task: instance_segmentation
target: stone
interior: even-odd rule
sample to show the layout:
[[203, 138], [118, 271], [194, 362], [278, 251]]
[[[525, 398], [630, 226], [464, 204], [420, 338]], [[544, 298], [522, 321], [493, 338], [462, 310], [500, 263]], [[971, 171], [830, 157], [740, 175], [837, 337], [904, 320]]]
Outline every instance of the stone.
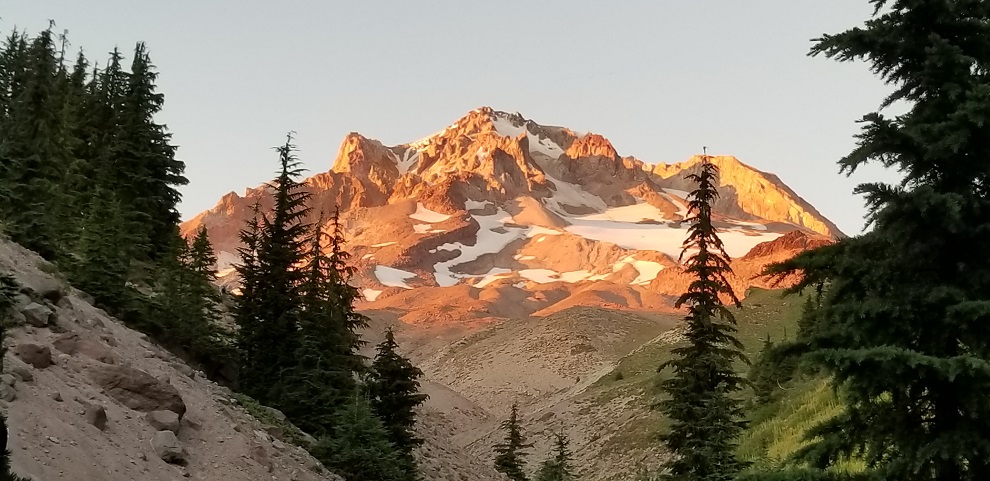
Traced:
[[317, 439], [305, 432], [300, 432], [300, 439], [306, 448], [314, 448], [317, 443]]
[[86, 406], [84, 414], [85, 421], [102, 431], [106, 429], [108, 419], [105, 408], [103, 406], [95, 404], [90, 404]]
[[98, 340], [86, 337], [77, 332], [68, 332], [57, 337], [53, 343], [53, 347], [62, 352], [69, 355], [74, 355], [79, 354], [107, 364], [115, 364], [116, 360], [110, 349]]
[[166, 410], [162, 410], [160, 411], [152, 411], [146, 414], [145, 419], [154, 429], [161, 431], [166, 430], [174, 433], [178, 433], [180, 426], [179, 416], [174, 412]]
[[35, 327], [47, 327], [54, 319], [54, 311], [44, 305], [33, 302], [22, 308], [20, 311], [24, 316], [28, 324]]
[[14, 326], [22, 326], [27, 324], [27, 319], [25, 315], [19, 311], [15, 310], [10, 310], [8, 314], [10, 324]]
[[260, 465], [265, 468], [270, 472], [272, 472], [274, 468], [269, 455], [263, 446], [259, 445], [253, 445], [249, 450], [250, 457]]
[[57, 402], [62, 402], [63, 398], [60, 392], [57, 391], [50, 394], [51, 399], [52, 399]]
[[184, 375], [190, 378], [195, 378], [195, 370], [191, 367], [186, 364], [180, 362], [176, 362], [170, 364], [175, 370]]
[[116, 365], [97, 365], [88, 370], [90, 377], [102, 388], [105, 393], [128, 408], [143, 412], [166, 410], [176, 413], [181, 418], [185, 414], [186, 408], [184, 401], [176, 388], [168, 383], [163, 383], [148, 373], [132, 367]]
[[14, 349], [14, 354], [26, 363], [38, 369], [45, 369], [53, 364], [51, 349], [47, 346], [42, 346], [31, 343], [23, 343], [17, 345]]
[[12, 387], [16, 385], [17, 378], [11, 374], [2, 374], [0, 377], [0, 383], [8, 385]]
[[17, 358], [6, 358], [4, 365], [4, 371], [9, 373], [16, 377], [21, 382], [33, 382], [34, 376], [29, 366]]
[[32, 300], [29, 296], [21, 293], [17, 293], [14, 298], [14, 305], [17, 310], [20, 310], [34, 302]]
[[180, 442], [172, 431], [163, 430], [157, 432], [152, 436], [151, 443], [153, 449], [157, 456], [167, 463], [185, 465], [185, 452]]
[[272, 415], [274, 419], [281, 423], [287, 422], [287, 416], [279, 410], [268, 406], [263, 407]]
[[4, 383], [0, 383], [0, 399], [6, 402], [10, 402], [16, 399], [17, 395], [16, 389], [11, 385]]

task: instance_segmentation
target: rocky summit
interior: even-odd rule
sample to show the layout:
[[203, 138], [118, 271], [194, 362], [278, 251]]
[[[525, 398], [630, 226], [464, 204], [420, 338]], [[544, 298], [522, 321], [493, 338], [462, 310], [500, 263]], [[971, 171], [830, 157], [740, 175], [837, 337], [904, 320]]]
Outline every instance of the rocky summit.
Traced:
[[[684, 176], [698, 170], [700, 156], [675, 164], [654, 164], [619, 154], [606, 136], [539, 124], [523, 117], [482, 106], [432, 136], [392, 147], [357, 133], [347, 135], [330, 170], [311, 176], [304, 182], [314, 198], [312, 222], [340, 207], [357, 276], [353, 282], [362, 289], [364, 311], [390, 311], [409, 324], [485, 323], [500, 319], [553, 313], [576, 305], [634, 310], [665, 310], [688, 283], [680, 268], [681, 245], [685, 237], [689, 181]], [[775, 176], [752, 167], [731, 156], [713, 157], [721, 172], [715, 217], [736, 274], [730, 281], [739, 293], [752, 286], [766, 286], [766, 279], [753, 278], [766, 263], [843, 236], [837, 227]], [[273, 203], [269, 187], [261, 186], [223, 196], [215, 207], [193, 217], [181, 226], [185, 234], [206, 226], [220, 260], [221, 281], [233, 286], [238, 233], [258, 205], [264, 213]]]

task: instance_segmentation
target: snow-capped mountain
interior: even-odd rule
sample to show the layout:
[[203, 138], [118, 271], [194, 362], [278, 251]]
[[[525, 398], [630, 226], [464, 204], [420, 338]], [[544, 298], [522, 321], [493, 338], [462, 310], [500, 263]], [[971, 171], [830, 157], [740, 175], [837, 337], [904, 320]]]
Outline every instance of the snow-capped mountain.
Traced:
[[[410, 143], [390, 147], [356, 133], [348, 134], [331, 169], [305, 180], [314, 197], [314, 218], [340, 205], [346, 225], [350, 250], [359, 273], [354, 283], [362, 288], [364, 310], [395, 310], [403, 320], [413, 323], [461, 323], [554, 312], [575, 305], [592, 305], [626, 309], [665, 309], [688, 282], [677, 262], [686, 233], [687, 193], [692, 187], [683, 176], [698, 169], [699, 156], [677, 164], [649, 164], [633, 157], [621, 157], [605, 136], [538, 124], [521, 116], [485, 108], [476, 109], [438, 133]], [[720, 168], [720, 199], [716, 207], [718, 228], [738, 275], [731, 280], [741, 295], [750, 285], [761, 285], [766, 281], [753, 278], [767, 262], [843, 235], [835, 226], [772, 174], [762, 172], [731, 157], [716, 157], [714, 161]], [[197, 215], [182, 226], [186, 234], [205, 224], [218, 253], [223, 274], [230, 274], [238, 242], [237, 233], [249, 216], [256, 200], [264, 210], [272, 206], [268, 189], [259, 186], [239, 195], [229, 192], [214, 208]]]

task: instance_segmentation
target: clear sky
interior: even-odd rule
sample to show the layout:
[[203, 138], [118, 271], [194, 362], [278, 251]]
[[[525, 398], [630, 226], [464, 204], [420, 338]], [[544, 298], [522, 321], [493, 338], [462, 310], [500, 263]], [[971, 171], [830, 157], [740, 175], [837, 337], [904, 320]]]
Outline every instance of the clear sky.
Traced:
[[620, 153], [651, 162], [681, 162], [708, 145], [710, 153], [732, 155], [760, 169], [774, 173], [848, 233], [859, 233], [863, 225], [863, 201], [851, 192], [856, 183], [895, 177], [874, 167], [847, 178], [838, 174], [836, 161], [853, 148], [858, 118], [877, 107], [888, 89], [861, 63], [843, 63], [806, 56], [814, 37], [862, 24], [872, 11], [867, 0], [521, 1], [268, 1], [0, 0], [0, 27], [5, 35], [13, 25], [37, 33], [53, 18], [59, 30], [68, 29], [73, 49], [81, 48], [101, 65], [114, 45], [130, 51], [137, 40], [146, 41], [160, 73], [159, 88], [167, 97], [161, 120], [168, 124], [190, 179], [180, 209], [187, 218], [214, 204], [222, 194], [256, 185], [273, 177], [276, 158], [270, 147], [280, 144], [288, 130], [296, 130], [301, 159], [312, 173], [328, 170], [346, 133], [354, 130], [392, 146], [432, 134], [479, 105], [519, 113], [538, 122], [605, 134]]

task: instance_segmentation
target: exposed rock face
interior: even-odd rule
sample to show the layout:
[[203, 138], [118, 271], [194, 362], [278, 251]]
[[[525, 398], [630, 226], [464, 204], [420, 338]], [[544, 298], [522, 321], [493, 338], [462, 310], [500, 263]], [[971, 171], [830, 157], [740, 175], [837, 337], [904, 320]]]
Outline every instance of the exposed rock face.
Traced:
[[[843, 237], [841, 231], [813, 207], [789, 188], [775, 175], [760, 171], [730, 156], [718, 156], [712, 160], [719, 168], [719, 185], [720, 199], [715, 208], [724, 215], [744, 215], [775, 222], [784, 222], [793, 224], [828, 237]], [[661, 185], [667, 187], [690, 191], [693, 187], [688, 180], [684, 179], [684, 172], [697, 172], [701, 158], [696, 156], [684, 162], [673, 164], [658, 164], [653, 168], [652, 173], [662, 178]]]
[[146, 372], [131, 367], [108, 365], [100, 365], [94, 367], [89, 373], [93, 380], [110, 396], [125, 406], [138, 411], [148, 412], [162, 410], [170, 410], [180, 417], [186, 412], [186, 406], [175, 387], [159, 380]]
[[[361, 286], [367, 308], [393, 309], [403, 321], [433, 325], [451, 322], [489, 322], [506, 317], [552, 312], [579, 304], [636, 309], [660, 306], [687, 285], [676, 260], [686, 233], [687, 196], [692, 187], [684, 176], [697, 170], [699, 157], [677, 164], [651, 164], [620, 154], [605, 136], [540, 125], [524, 117], [483, 107], [472, 111], [443, 130], [418, 141], [390, 147], [356, 133], [347, 134], [331, 169], [308, 178], [304, 184], [313, 196], [313, 218], [340, 205], [356, 277], [353, 284]], [[721, 197], [714, 216], [739, 269], [758, 272], [769, 257], [762, 255], [742, 259], [752, 247], [794, 231], [817, 233], [828, 238], [842, 235], [832, 224], [773, 175], [756, 170], [731, 157], [718, 157]], [[188, 234], [205, 224], [218, 254], [222, 285], [235, 289], [238, 282], [229, 265], [236, 260], [239, 230], [253, 213], [252, 206], [268, 211], [273, 203], [269, 187], [249, 188], [243, 196], [228, 194], [213, 208], [186, 222], [181, 229]], [[741, 292], [764, 281], [741, 275], [734, 284]], [[792, 251], [791, 246], [775, 245], [766, 248]]]

